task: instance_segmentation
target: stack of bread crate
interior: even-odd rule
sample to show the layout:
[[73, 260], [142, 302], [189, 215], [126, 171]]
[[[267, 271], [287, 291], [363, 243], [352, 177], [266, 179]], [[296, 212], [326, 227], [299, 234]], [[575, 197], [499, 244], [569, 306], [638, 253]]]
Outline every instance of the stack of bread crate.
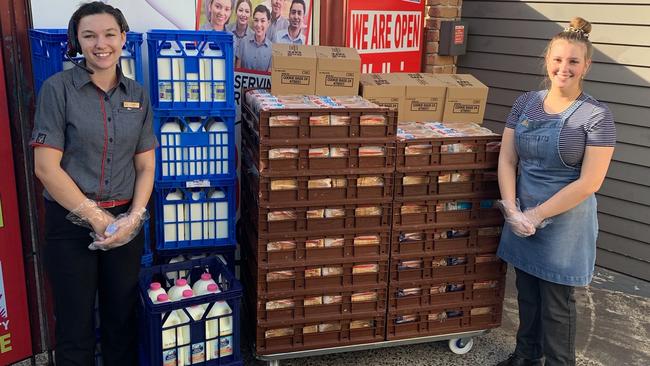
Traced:
[[396, 113], [368, 102], [359, 97], [273, 96], [267, 92], [254, 90], [246, 92], [242, 110], [242, 207], [241, 242], [246, 251], [248, 270], [242, 272], [256, 317], [256, 352], [260, 355], [380, 341], [384, 341], [387, 294], [388, 266], [393, 185]]

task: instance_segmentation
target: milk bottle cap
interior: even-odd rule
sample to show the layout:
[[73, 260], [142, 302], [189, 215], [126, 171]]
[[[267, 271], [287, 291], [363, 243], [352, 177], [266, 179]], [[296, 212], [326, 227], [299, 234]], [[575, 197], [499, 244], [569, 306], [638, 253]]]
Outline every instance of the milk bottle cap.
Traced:
[[182, 294], [183, 298], [189, 298], [193, 297], [193, 291], [189, 289], [185, 289], [187, 290], [184, 290]]
[[169, 301], [169, 298], [167, 294], [159, 294], [157, 297], [157, 302], [165, 302]]
[[187, 280], [182, 278], [181, 279], [177, 279], [175, 282], [176, 286], [182, 287], [183, 286], [187, 285]]
[[201, 275], [201, 280], [207, 281], [212, 279], [212, 277], [210, 273], [209, 273], [206, 272]]
[[155, 291], [160, 289], [161, 288], [161, 284], [158, 282], [152, 282], [149, 287], [151, 289], [149, 290]]
[[209, 284], [207, 288], [208, 292], [219, 292], [219, 290], [217, 284]]

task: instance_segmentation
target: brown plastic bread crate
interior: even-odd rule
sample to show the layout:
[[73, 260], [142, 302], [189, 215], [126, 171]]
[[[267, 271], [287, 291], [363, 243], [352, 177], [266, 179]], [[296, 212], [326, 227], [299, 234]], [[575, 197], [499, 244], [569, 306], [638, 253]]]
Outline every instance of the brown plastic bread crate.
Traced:
[[345, 286], [385, 286], [388, 279], [388, 272], [387, 260], [364, 260], [364, 261], [323, 265], [312, 265], [284, 267], [269, 269], [257, 267], [257, 281], [258, 293], [275, 294], [294, 291], [328, 289], [339, 289]]
[[393, 285], [389, 287], [389, 300], [388, 305], [390, 311], [399, 311], [409, 309], [419, 310], [426, 307], [439, 306], [448, 304], [469, 303], [494, 303], [502, 300], [505, 292], [505, 274], [497, 274], [499, 275], [486, 276], [473, 279], [468, 279], [461, 277], [451, 277], [447, 279], [439, 279], [427, 284], [400, 284], [399, 286]]
[[324, 264], [336, 261], [350, 261], [375, 258], [388, 255], [390, 243], [390, 233], [388, 228], [381, 231], [365, 231], [349, 230], [335, 234], [329, 233], [307, 232], [302, 234], [288, 235], [280, 235], [264, 237], [258, 237], [257, 233], [249, 229], [243, 239], [251, 245], [256, 246], [258, 264], [272, 266], [283, 265]]
[[422, 171], [424, 167], [430, 170], [436, 170], [444, 167], [459, 166], [455, 169], [466, 169], [496, 167], [499, 153], [501, 136], [482, 136], [476, 137], [413, 139], [414, 140], [397, 141], [397, 149], [396, 164], [398, 172]]
[[400, 230], [396, 228], [392, 231], [391, 246], [391, 252], [394, 256], [414, 254], [421, 254], [440, 255], [463, 252], [477, 252], [484, 253], [495, 252], [498, 246], [503, 223], [500, 219], [473, 225], [463, 224], [438, 228], [433, 228], [429, 225], [423, 225], [418, 228]]
[[256, 354], [262, 355], [341, 346], [356, 344], [379, 342], [384, 340], [386, 315], [377, 316], [359, 317], [335, 321], [319, 322], [305, 322], [268, 327], [258, 326], [256, 330]]
[[463, 194], [479, 194], [486, 195], [490, 194], [495, 197], [499, 197], [499, 190], [497, 178], [497, 173], [495, 169], [472, 169], [468, 170], [457, 170], [431, 171], [404, 173], [395, 173], [395, 198], [403, 198], [429, 196], [462, 195]]
[[261, 204], [281, 203], [286, 205], [292, 202], [319, 201], [346, 201], [360, 199], [381, 199], [392, 198], [393, 190], [393, 173], [359, 174], [340, 174], [333, 172], [325, 175], [268, 177], [264, 175], [259, 176], [259, 195]]
[[388, 313], [387, 326], [387, 340], [446, 334], [469, 331], [490, 329], [500, 326], [502, 314], [502, 302], [490, 304], [470, 305], [459, 305], [445, 306], [428, 310], [414, 311], [408, 310]]
[[406, 226], [447, 223], [463, 223], [473, 220], [478, 220], [497, 219], [503, 216], [497, 207], [495, 199], [481, 198], [468, 198], [466, 199], [445, 199], [443, 200], [431, 199], [420, 200], [416, 201], [412, 199], [396, 200], [393, 205], [393, 224], [395, 228]]
[[254, 129], [259, 135], [261, 142], [276, 140], [319, 138], [345, 139], [394, 137], [397, 129], [397, 112], [383, 108], [309, 109], [276, 110], [260, 111], [256, 116], [245, 102], [242, 108], [242, 120]]
[[276, 295], [261, 296], [257, 300], [257, 323], [266, 326], [279, 323], [281, 324], [321, 320], [337, 320], [362, 315], [375, 315], [385, 313], [387, 300], [387, 287], [358, 287], [356, 288], [341, 288], [334, 290], [324, 290], [305, 294], [295, 295], [291, 293]]
[[330, 230], [360, 229], [385, 229], [390, 228], [392, 207], [390, 203], [366, 203], [364, 204], [323, 204], [304, 206], [290, 206], [282, 208], [271, 208], [259, 207], [258, 218], [258, 230], [261, 235], [296, 232]]
[[433, 279], [447, 278], [454, 276], [494, 275], [504, 273], [506, 266], [495, 254], [472, 254], [460, 253], [437, 256], [425, 255], [419, 255], [407, 256], [399, 258], [391, 258], [390, 263], [390, 283], [396, 285], [403, 283], [414, 282], [427, 283]]

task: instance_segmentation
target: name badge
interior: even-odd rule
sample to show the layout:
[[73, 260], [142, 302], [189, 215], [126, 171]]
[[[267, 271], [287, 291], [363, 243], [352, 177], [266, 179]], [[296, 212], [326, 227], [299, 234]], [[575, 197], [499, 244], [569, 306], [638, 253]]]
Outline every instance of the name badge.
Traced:
[[132, 108], [139, 109], [140, 107], [140, 103], [138, 102], [124, 101], [123, 103], [123, 107], [126, 108]]

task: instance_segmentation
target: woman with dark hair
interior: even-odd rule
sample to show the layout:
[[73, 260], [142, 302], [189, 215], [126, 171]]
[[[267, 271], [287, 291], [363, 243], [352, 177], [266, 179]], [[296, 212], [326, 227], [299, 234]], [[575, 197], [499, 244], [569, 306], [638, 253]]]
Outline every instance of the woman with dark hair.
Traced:
[[252, 5], [250, 0], [238, 0], [235, 8], [236, 12], [236, 21], [227, 25], [226, 29], [230, 32], [234, 34], [234, 53], [236, 56], [239, 44], [244, 37], [248, 36], [253, 34], [253, 31], [249, 25], [249, 22], [251, 17]]
[[68, 55], [83, 54], [84, 59], [77, 67], [57, 73], [44, 82], [38, 98], [31, 144], [34, 149], [35, 173], [44, 186], [45, 210], [45, 239], [44, 260], [54, 297], [54, 309], [56, 321], [56, 365], [94, 365], [95, 334], [93, 318], [95, 300], [98, 295], [103, 363], [107, 365], [137, 365], [136, 309], [138, 298], [137, 284], [144, 239], [141, 226], [147, 215], [146, 207], [153, 188], [156, 142], [152, 128], [152, 112], [147, 94], [141, 85], [123, 75], [118, 64], [129, 27], [120, 10], [98, 1], [81, 5], [72, 16], [69, 23]]
[[614, 150], [616, 135], [613, 118], [607, 106], [583, 92], [583, 81], [591, 65], [593, 48], [588, 38], [592, 24], [581, 18], [573, 18], [569, 27], [558, 34], [549, 42], [545, 55], [545, 67], [548, 89], [526, 93], [517, 99], [508, 118], [503, 135], [498, 168], [502, 207], [506, 221], [497, 254], [504, 260], [515, 267], [520, 321], [515, 352], [498, 366], [542, 366], [542, 357], [546, 366], [575, 365], [576, 312], [573, 286], [585, 286], [590, 283], [594, 269], [598, 228], [595, 193], [603, 183]]
[[228, 23], [234, 7], [234, 0], [205, 0], [205, 11], [207, 22], [202, 29], [207, 30], [226, 31], [226, 26]]

